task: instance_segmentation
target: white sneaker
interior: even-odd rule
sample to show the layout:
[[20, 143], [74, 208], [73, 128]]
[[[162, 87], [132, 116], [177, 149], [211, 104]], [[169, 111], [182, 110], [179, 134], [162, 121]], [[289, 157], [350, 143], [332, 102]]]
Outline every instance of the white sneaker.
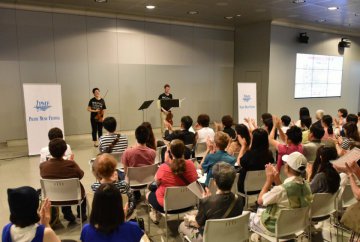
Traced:
[[253, 233], [252, 235], [251, 233], [250, 240], [253, 242], [260, 242], [261, 240], [261, 239], [260, 235], [259, 235], [255, 233]]
[[159, 224], [159, 222], [161, 218], [161, 214], [158, 213], [155, 209], [151, 208], [151, 210], [149, 214], [150, 220], [155, 224]]

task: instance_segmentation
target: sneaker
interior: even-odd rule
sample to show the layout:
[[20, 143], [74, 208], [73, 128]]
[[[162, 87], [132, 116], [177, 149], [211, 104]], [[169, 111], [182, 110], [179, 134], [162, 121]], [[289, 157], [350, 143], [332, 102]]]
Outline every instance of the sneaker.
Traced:
[[260, 235], [259, 235], [255, 233], [253, 233], [252, 235], [251, 233], [250, 240], [250, 241], [255, 242], [260, 242], [261, 240], [261, 239]]
[[161, 214], [157, 214], [159, 213], [154, 209], [151, 209], [150, 213], [149, 214], [150, 219], [153, 223], [157, 225], [158, 223], [159, 225], [159, 221], [161, 217]]

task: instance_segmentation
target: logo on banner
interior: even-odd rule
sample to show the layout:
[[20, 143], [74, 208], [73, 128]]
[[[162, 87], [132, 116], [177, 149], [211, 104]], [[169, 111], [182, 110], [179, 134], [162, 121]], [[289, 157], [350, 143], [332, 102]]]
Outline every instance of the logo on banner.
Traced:
[[53, 107], [49, 105], [49, 101], [41, 101], [37, 100], [36, 103], [35, 107], [34, 108], [38, 111], [45, 111], [50, 108]]
[[248, 102], [252, 99], [251, 96], [251, 95], [244, 94], [242, 99], [244, 102]]

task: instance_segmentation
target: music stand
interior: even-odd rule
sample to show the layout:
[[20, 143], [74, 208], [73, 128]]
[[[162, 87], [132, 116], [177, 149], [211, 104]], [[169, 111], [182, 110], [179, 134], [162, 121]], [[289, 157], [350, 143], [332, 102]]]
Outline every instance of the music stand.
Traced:
[[146, 109], [152, 104], [153, 100], [147, 100], [149, 101], [144, 101], [141, 106], [140, 106], [138, 110], [142, 110], [143, 116], [143, 123], [144, 121], [144, 110]]
[[180, 107], [180, 100], [178, 99], [163, 99], [159, 100], [160, 104], [160, 108], [162, 107], [168, 110], [174, 107]]

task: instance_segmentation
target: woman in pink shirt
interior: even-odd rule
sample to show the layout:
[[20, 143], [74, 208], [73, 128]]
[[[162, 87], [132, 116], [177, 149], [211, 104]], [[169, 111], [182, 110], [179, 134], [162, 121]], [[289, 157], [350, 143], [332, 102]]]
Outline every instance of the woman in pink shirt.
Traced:
[[323, 141], [330, 140], [328, 139], [332, 140], [335, 136], [334, 137], [333, 124], [333, 118], [329, 115], [324, 115], [321, 120], [321, 124], [324, 129], [325, 133], [322, 139]]
[[198, 177], [194, 163], [190, 160], [185, 160], [184, 157], [185, 146], [182, 140], [175, 139], [171, 141], [170, 146], [165, 154], [165, 163], [160, 166], [156, 174], [154, 179], [157, 184], [157, 189], [147, 194], [147, 201], [151, 204], [152, 208], [150, 215], [150, 219], [156, 224], [158, 224], [161, 216], [158, 212], [164, 212], [164, 201], [165, 191], [167, 187], [182, 186], [186, 186], [193, 182], [197, 180]]
[[[286, 134], [285, 135], [281, 129], [281, 121], [279, 118], [275, 117], [274, 116], [273, 121], [274, 125], [269, 136], [269, 143], [275, 147], [278, 152], [277, 161], [277, 168], [279, 172], [283, 164], [282, 157], [284, 155], [288, 155], [296, 151], [302, 153], [303, 153], [303, 148], [301, 143], [302, 141], [302, 132], [300, 127], [294, 126], [290, 127], [286, 132]], [[274, 138], [276, 130], [276, 128], [278, 129], [280, 137], [284, 142], [286, 144], [282, 144]]]

